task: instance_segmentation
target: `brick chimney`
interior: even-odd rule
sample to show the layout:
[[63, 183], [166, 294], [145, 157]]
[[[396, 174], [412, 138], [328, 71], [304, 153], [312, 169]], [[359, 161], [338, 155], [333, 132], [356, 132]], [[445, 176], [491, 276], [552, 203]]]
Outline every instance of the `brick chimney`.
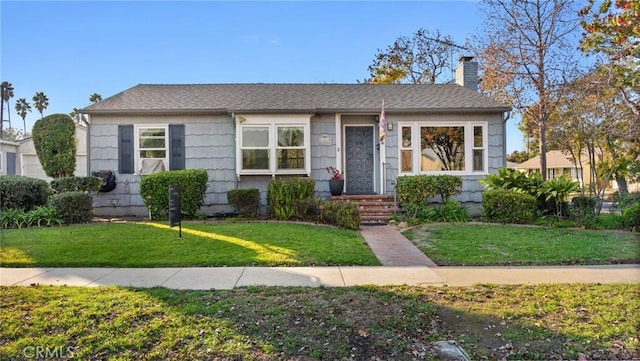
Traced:
[[461, 56], [459, 59], [459, 64], [455, 70], [455, 83], [459, 85], [464, 86], [478, 92], [478, 62], [472, 61], [473, 57], [471, 56]]

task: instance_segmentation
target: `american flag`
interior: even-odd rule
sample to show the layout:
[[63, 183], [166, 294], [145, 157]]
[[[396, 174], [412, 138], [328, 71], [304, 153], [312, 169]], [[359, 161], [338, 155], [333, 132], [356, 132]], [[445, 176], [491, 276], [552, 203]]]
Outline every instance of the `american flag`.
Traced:
[[380, 127], [379, 132], [379, 139], [381, 143], [383, 143], [386, 137], [386, 123], [385, 118], [384, 103], [384, 99], [382, 102], [382, 106], [381, 110], [379, 123]]

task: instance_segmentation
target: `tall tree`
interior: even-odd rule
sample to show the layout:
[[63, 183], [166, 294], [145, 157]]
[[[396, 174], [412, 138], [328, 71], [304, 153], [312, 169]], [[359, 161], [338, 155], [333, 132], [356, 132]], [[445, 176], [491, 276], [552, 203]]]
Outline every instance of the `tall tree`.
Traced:
[[7, 105], [7, 112], [9, 129], [10, 127], [11, 129], [9, 100], [14, 96], [14, 89], [11, 83], [7, 82], [8, 81], [3, 81], [0, 85], [0, 106], [1, 104], [0, 111], [0, 140], [3, 133], [2, 131], [4, 126], [4, 114], [5, 102]]
[[[480, 85], [481, 89], [499, 100], [506, 101], [522, 114], [528, 111], [539, 132], [540, 167], [543, 179], [547, 178], [547, 164], [546, 160], [547, 144], [547, 121], [553, 113], [557, 103], [554, 91], [570, 77], [577, 62], [572, 59], [576, 54], [579, 23], [573, 1], [563, 0], [483, 0], [481, 9], [485, 14], [483, 30], [476, 38], [476, 55], [482, 67], [483, 79]], [[536, 109], [527, 109], [534, 104]]]
[[603, 62], [609, 70], [608, 82], [620, 92], [626, 105], [630, 108], [635, 117], [639, 130], [640, 127], [640, 2], [636, 0], [616, 0], [614, 4], [609, 0], [598, 1], [594, 0], [588, 0], [587, 4], [580, 12], [582, 19], [581, 24], [585, 32], [580, 45], [582, 50], [588, 53], [601, 55], [605, 58]]
[[73, 176], [76, 164], [76, 150], [75, 125], [72, 119], [66, 114], [52, 114], [39, 120], [34, 124], [32, 137], [35, 149], [43, 169], [48, 176], [54, 178], [68, 177]]
[[20, 98], [16, 101], [15, 108], [15, 109], [18, 115], [22, 118], [23, 122], [23, 132], [26, 136], [27, 133], [26, 126], [26, 117], [28, 112], [31, 112], [31, 107], [29, 103], [27, 102], [25, 98]]
[[450, 36], [444, 36], [438, 30], [432, 33], [424, 29], [419, 29], [411, 37], [401, 36], [397, 38], [393, 44], [387, 47], [384, 51], [379, 49], [372, 64], [368, 68], [371, 77], [364, 82], [379, 84], [395, 84], [402, 83], [425, 84], [434, 84], [444, 71], [452, 68], [451, 59], [462, 47], [455, 44]]
[[32, 99], [34, 103], [34, 106], [38, 111], [41, 115], [41, 120], [43, 117], [43, 111], [47, 108], [49, 104], [49, 100], [46, 95], [42, 92], [36, 92]]
[[89, 100], [90, 102], [95, 104], [96, 103], [102, 101], [102, 97], [101, 95], [97, 93], [94, 93], [90, 95]]

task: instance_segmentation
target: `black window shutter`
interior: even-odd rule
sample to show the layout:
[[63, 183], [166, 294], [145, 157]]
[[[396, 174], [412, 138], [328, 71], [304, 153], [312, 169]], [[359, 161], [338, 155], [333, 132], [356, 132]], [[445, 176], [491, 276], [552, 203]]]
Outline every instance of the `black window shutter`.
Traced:
[[133, 125], [118, 125], [118, 136], [119, 174], [134, 174], [134, 129]]
[[185, 169], [185, 130], [183, 124], [174, 124], [169, 126], [169, 136], [170, 140], [169, 145], [169, 170], [176, 170]]

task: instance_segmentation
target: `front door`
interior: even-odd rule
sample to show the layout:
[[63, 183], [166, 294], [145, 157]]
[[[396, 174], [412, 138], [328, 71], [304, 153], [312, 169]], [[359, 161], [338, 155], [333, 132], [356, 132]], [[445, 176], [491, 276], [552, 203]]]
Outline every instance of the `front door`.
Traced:
[[374, 173], [374, 151], [375, 147], [374, 138], [374, 126], [347, 126], [345, 129], [345, 192], [348, 194], [375, 194]]

